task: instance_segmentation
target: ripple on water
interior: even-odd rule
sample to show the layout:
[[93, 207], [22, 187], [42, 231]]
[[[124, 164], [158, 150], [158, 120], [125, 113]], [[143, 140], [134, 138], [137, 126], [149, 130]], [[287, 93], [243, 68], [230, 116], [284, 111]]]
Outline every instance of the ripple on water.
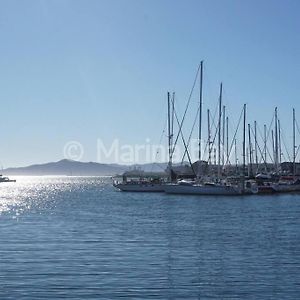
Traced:
[[64, 297], [76, 299], [125, 298], [148, 299], [194, 299], [201, 298], [254, 299], [297, 299], [300, 292], [300, 236], [299, 227], [300, 203], [298, 195], [283, 195], [267, 197], [236, 197], [232, 198], [171, 196], [162, 194], [136, 194], [116, 192], [112, 187], [109, 179], [93, 177], [19, 177], [17, 183], [0, 184], [0, 299], [55, 299]]

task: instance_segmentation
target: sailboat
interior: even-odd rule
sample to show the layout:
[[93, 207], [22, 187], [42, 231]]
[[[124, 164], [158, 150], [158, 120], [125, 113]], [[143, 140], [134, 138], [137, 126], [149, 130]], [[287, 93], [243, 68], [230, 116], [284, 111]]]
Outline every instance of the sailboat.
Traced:
[[226, 183], [222, 184], [218, 183], [208, 183], [199, 184], [201, 183], [193, 184], [188, 184], [185, 182], [183, 183], [179, 182], [175, 184], [166, 184], [164, 187], [165, 192], [169, 194], [180, 194], [203, 195], [241, 195], [242, 193], [242, 188], [237, 186], [227, 185]]
[[[220, 148], [221, 140], [221, 128], [222, 106], [222, 82], [220, 86], [219, 105], [218, 140], [218, 179], [215, 181], [204, 181], [200, 179], [200, 174], [197, 174], [197, 182], [178, 181], [177, 183], [169, 183], [164, 186], [165, 192], [171, 194], [181, 194], [204, 195], [240, 195], [244, 193], [251, 193], [256, 191], [249, 182], [246, 187], [244, 182], [238, 185], [234, 185], [229, 183], [225, 181], [221, 181], [221, 146]], [[203, 61], [201, 61], [200, 68], [200, 84], [199, 107], [199, 162], [201, 162], [201, 142], [202, 132], [201, 134], [202, 127], [201, 125], [202, 117], [203, 79]]]
[[117, 179], [121, 176], [117, 176], [114, 178], [113, 185], [114, 187], [122, 191], [131, 192], [164, 192], [163, 185], [168, 174], [163, 173], [145, 172], [139, 169], [135, 169], [130, 171], [123, 173], [121, 182]]
[[[126, 172], [121, 176], [123, 181], [114, 180], [112, 185], [116, 188], [121, 191], [128, 192], [164, 192], [164, 186], [167, 181], [168, 175], [167, 173], [159, 173], [161, 174], [153, 173], [149, 173], [139, 170], [134, 170], [130, 172]], [[173, 118], [171, 121], [171, 109], [173, 116], [174, 108], [174, 98], [171, 100], [169, 91], [167, 95], [168, 107], [168, 128], [169, 154], [171, 150], [171, 145], [173, 126]], [[170, 164], [169, 161], [169, 168], [171, 172]]]
[[296, 179], [296, 170], [295, 166], [296, 162], [296, 147], [295, 143], [296, 135], [295, 137], [296, 129], [296, 125], [295, 110], [293, 107], [293, 176], [289, 176], [281, 177], [278, 182], [273, 184], [272, 186], [276, 192], [299, 192], [300, 190], [300, 179]]

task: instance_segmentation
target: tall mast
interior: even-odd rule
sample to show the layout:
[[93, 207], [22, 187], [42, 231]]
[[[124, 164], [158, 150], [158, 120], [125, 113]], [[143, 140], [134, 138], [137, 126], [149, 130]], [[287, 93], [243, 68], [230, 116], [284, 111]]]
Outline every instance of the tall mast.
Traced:
[[171, 150], [172, 152], [170, 153], [173, 153], [173, 146], [174, 130], [174, 121], [175, 105], [175, 92], [173, 92], [172, 102], [171, 111], [171, 118], [170, 116], [171, 120]]
[[219, 106], [219, 113], [218, 130], [218, 178], [220, 178], [221, 174], [221, 140], [221, 126], [222, 108], [222, 82], [220, 85]]
[[250, 124], [248, 124], [248, 136], [249, 142], [248, 140], [249, 146], [249, 172], [248, 176], [251, 177], [253, 176], [252, 163], [252, 150], [251, 135], [251, 131]]
[[171, 181], [171, 176], [172, 158], [172, 147], [171, 142], [172, 144], [171, 129], [171, 107], [170, 98], [170, 94], [168, 91], [167, 95], [168, 107], [168, 145], [169, 159], [169, 163], [168, 163], [170, 175], [170, 179]]
[[246, 159], [247, 171], [248, 169], [247, 174], [249, 178], [250, 175], [250, 170], [249, 155], [249, 147], [246, 146]]
[[227, 115], [226, 120], [226, 164], [229, 164], [229, 120]]
[[234, 143], [235, 157], [236, 172], [237, 175], [238, 169], [238, 165], [237, 150], [237, 141], [238, 140], [234, 139]]
[[295, 163], [296, 159], [296, 145], [295, 128], [295, 110], [293, 107], [293, 176], [295, 180], [296, 171], [296, 167]]
[[256, 171], [257, 173], [258, 167], [258, 153], [257, 149], [258, 151], [257, 146], [257, 123], [258, 122], [254, 121], [254, 132], [255, 148], [255, 157]]
[[282, 154], [281, 139], [281, 131], [280, 120], [278, 120], [278, 137], [279, 149], [278, 147], [279, 155], [279, 169], [281, 170]]
[[207, 109], [207, 114], [208, 130], [208, 164], [211, 164], [211, 150], [212, 152], [211, 145], [211, 137], [210, 122], [210, 111], [211, 110]]
[[201, 61], [200, 66], [200, 87], [199, 104], [199, 138], [198, 142], [199, 144], [199, 149], [198, 158], [200, 162], [202, 158], [201, 155], [201, 150], [202, 132], [202, 109], [203, 85], [203, 61]]
[[271, 132], [272, 136], [272, 148], [274, 161], [275, 163], [276, 158], [275, 149], [274, 134], [274, 133], [273, 129]]
[[216, 167], [217, 162], [216, 157], [216, 147], [213, 148], [214, 154], [213, 152], [214, 158], [214, 164]]
[[278, 120], [277, 111], [277, 107], [275, 107], [275, 133], [274, 131], [275, 138], [274, 136], [275, 140], [275, 152], [274, 150], [275, 156], [275, 169], [277, 173], [278, 171]]
[[225, 158], [225, 106], [223, 106], [222, 125], [222, 164], [224, 168]]
[[[243, 129], [243, 180], [245, 176], [246, 156], [246, 104], [244, 104], [244, 112]], [[243, 183], [243, 187], [244, 189], [244, 185]]]
[[265, 167], [265, 171], [267, 171], [267, 128], [265, 123], [264, 126], [264, 157]]

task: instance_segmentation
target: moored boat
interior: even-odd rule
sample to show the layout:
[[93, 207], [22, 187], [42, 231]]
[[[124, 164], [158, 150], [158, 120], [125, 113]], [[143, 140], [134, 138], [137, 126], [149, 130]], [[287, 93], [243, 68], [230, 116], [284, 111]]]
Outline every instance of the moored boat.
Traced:
[[114, 181], [113, 186], [122, 191], [133, 192], [164, 192], [164, 186], [162, 183], [158, 183], [141, 181], [136, 181], [138, 182], [133, 181], [131, 182], [124, 182], [118, 183], [120, 182], [115, 182]]
[[164, 185], [164, 191], [169, 194], [181, 194], [202, 195], [238, 195], [242, 194], [242, 192], [240, 188], [234, 186], [228, 185], [224, 185], [211, 183], [201, 184], [183, 184], [177, 183], [179, 184], [168, 184]]
[[16, 180], [12, 179], [7, 178], [9, 177], [4, 177], [4, 176], [0, 174], [0, 183], [6, 182], [4, 183], [9, 182], [16, 182]]
[[272, 185], [275, 191], [278, 192], [296, 192], [300, 191], [300, 181], [299, 179], [294, 181], [290, 180], [285, 180], [279, 181], [279, 182]]
[[235, 185], [229, 184], [225, 182], [219, 183], [208, 182], [195, 184], [184, 181], [185, 182], [181, 182], [174, 184], [165, 184], [164, 187], [165, 192], [169, 194], [180, 194], [203, 195], [220, 195], [227, 196], [239, 195], [248, 194], [246, 195], [255, 194], [258, 192], [256, 184], [254, 182], [246, 181], [244, 184], [244, 189], [242, 183]]
[[167, 178], [167, 174], [161, 173], [145, 172], [141, 170], [134, 170], [125, 172], [122, 176], [122, 180], [120, 181], [116, 180], [121, 176], [116, 176], [113, 182], [113, 186], [118, 189], [122, 191], [131, 192], [164, 192], [164, 187], [165, 179]]
[[265, 184], [261, 185], [258, 185], [258, 194], [271, 194], [276, 193], [276, 189], [275, 189], [273, 184], [270, 183], [269, 185]]

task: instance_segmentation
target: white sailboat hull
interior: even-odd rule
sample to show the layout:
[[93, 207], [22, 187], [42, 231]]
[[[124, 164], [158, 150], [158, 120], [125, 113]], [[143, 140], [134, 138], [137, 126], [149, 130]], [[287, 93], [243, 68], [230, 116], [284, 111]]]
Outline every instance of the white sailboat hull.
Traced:
[[296, 192], [300, 191], [300, 185], [298, 184], [276, 184], [272, 186], [275, 191], [278, 192]]
[[190, 185], [170, 184], [166, 184], [164, 187], [165, 192], [171, 194], [181, 194], [202, 195], [240, 195], [242, 192], [239, 188], [231, 186], [215, 185]]

